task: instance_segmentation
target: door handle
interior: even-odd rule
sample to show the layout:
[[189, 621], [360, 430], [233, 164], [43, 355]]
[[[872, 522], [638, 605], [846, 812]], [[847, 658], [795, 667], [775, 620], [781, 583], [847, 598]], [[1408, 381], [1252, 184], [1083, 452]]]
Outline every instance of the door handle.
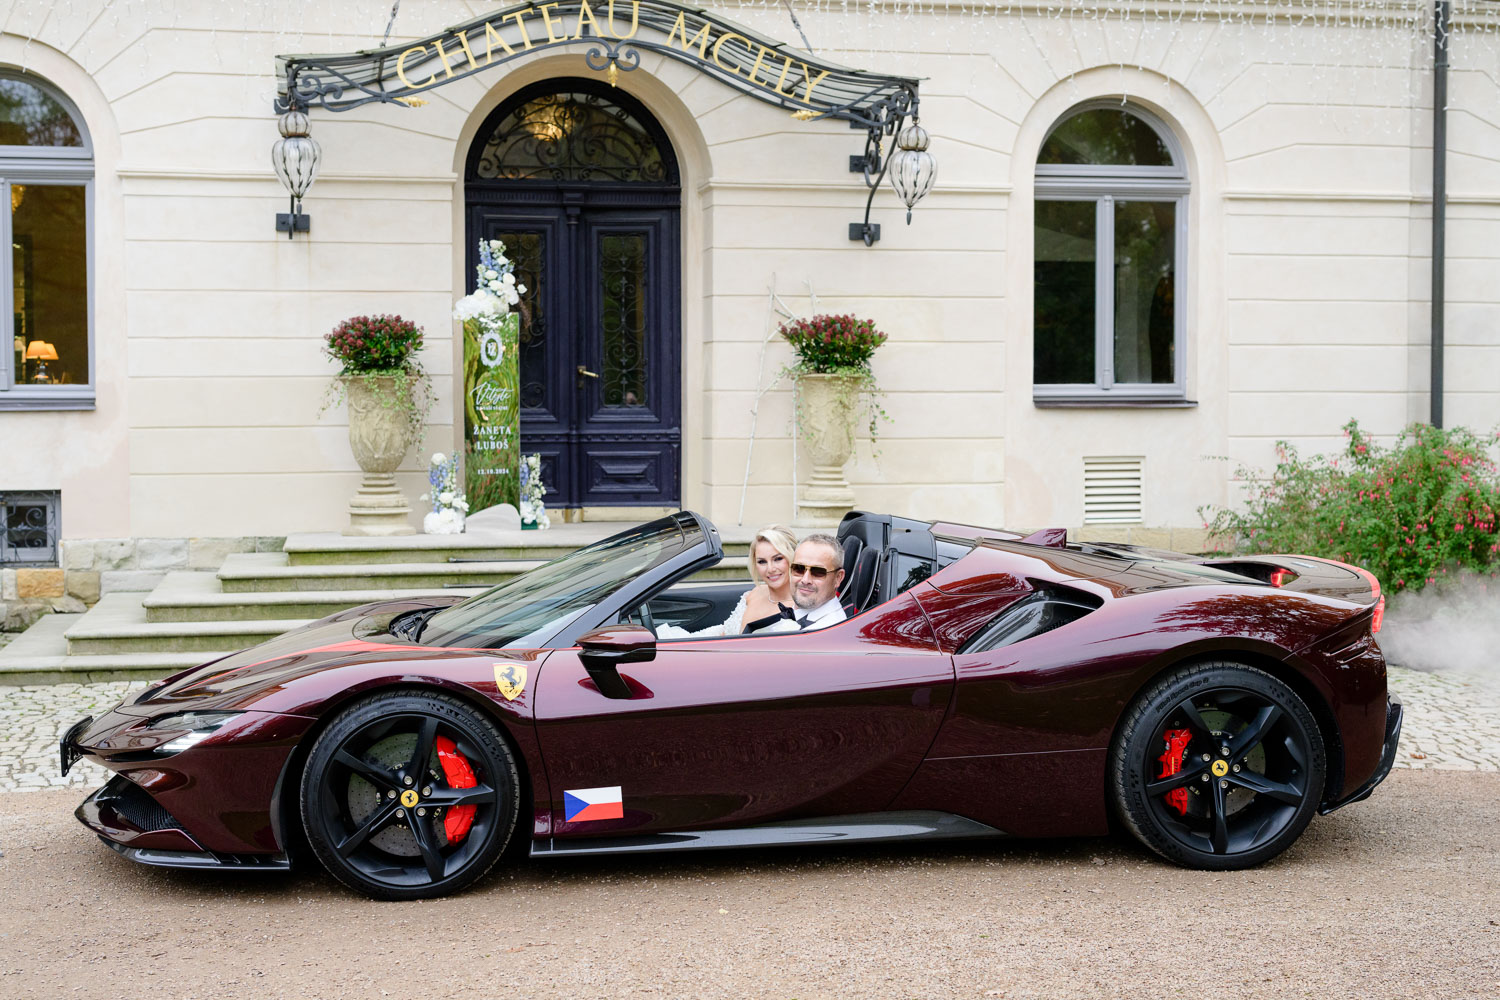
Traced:
[[600, 378], [598, 374], [587, 369], [585, 365], [579, 364], [576, 368], [577, 375], [576, 382], [576, 387], [581, 390], [584, 386], [584, 380], [586, 377], [595, 379]]

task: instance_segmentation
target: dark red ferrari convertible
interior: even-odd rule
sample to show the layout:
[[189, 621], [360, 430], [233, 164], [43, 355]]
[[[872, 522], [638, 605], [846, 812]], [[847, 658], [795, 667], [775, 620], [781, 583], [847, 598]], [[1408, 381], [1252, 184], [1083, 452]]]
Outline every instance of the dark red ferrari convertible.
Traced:
[[534, 856], [1002, 836], [1041, 837], [1107, 834], [1114, 820], [1153, 852], [1181, 865], [1220, 870], [1256, 865], [1289, 847], [1313, 817], [1367, 797], [1392, 767], [1402, 718], [1375, 637], [1384, 607], [1375, 578], [1351, 566], [1298, 555], [1209, 560], [1121, 545], [1071, 543], [1056, 529], [1031, 535], [855, 513], [841, 523], [846, 622], [818, 631], [663, 641], [654, 632], [664, 623], [691, 630], [726, 620], [744, 584], [683, 582], [723, 557], [716, 528], [684, 511], [618, 534], [464, 601], [438, 598], [361, 606], [156, 683], [102, 717], [78, 722], [61, 741], [63, 771], [86, 755], [118, 773], [76, 811], [109, 847], [141, 863], [175, 867], [277, 869], [310, 854], [353, 890], [391, 900], [453, 893], [486, 874], [519, 828]]

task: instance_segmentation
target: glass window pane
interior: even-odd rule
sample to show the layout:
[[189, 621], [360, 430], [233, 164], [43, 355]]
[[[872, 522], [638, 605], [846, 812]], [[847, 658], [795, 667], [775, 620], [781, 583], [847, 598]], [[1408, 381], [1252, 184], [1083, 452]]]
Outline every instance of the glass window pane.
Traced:
[[528, 100], [506, 116], [487, 141], [474, 168], [477, 178], [516, 180], [656, 182], [677, 180], [650, 132], [630, 112], [603, 97], [588, 93], [555, 93]]
[[1062, 122], [1047, 139], [1038, 157], [1038, 165], [1057, 164], [1080, 164], [1138, 166], [1174, 166], [1169, 149], [1154, 129], [1139, 117], [1125, 110], [1095, 109], [1076, 114]]
[[506, 254], [513, 264], [517, 284], [526, 286], [515, 309], [519, 315], [519, 357], [520, 405], [522, 409], [535, 409], [546, 405], [547, 371], [548, 318], [545, 313], [543, 291], [546, 234], [538, 231], [503, 231], [492, 235], [503, 242]]
[[646, 307], [646, 233], [601, 235], [599, 269], [602, 291], [602, 379], [603, 403], [607, 406], [647, 406]]
[[82, 147], [83, 141], [79, 129], [65, 108], [45, 91], [32, 83], [10, 78], [0, 78], [0, 145], [55, 147]]
[[1174, 383], [1175, 216], [1176, 205], [1172, 202], [1116, 202], [1114, 206], [1114, 282], [1115, 294], [1114, 341], [1114, 378], [1117, 383]]
[[1035, 207], [1034, 316], [1034, 381], [1039, 384], [1095, 383], [1096, 202], [1090, 201], [1038, 201]]
[[21, 550], [40, 550], [50, 548], [47, 527], [47, 506], [43, 503], [21, 503], [12, 503], [5, 507], [5, 527], [4, 548], [16, 551], [16, 561], [27, 561], [27, 557]]
[[43, 385], [87, 384], [89, 380], [88, 303], [86, 243], [85, 189], [82, 185], [11, 184], [12, 219], [11, 273], [16, 347], [20, 356], [16, 369], [16, 383]]

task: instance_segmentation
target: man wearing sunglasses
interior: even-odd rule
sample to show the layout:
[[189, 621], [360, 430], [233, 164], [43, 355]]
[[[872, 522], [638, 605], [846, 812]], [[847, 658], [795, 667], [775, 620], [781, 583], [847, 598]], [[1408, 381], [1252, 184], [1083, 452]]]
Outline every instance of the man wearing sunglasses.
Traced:
[[815, 533], [804, 538], [795, 550], [790, 569], [795, 609], [787, 609], [782, 618], [763, 619], [748, 626], [746, 631], [758, 634], [812, 630], [824, 628], [845, 620], [846, 615], [836, 595], [838, 587], [845, 575], [842, 565], [842, 550], [835, 538], [829, 534]]

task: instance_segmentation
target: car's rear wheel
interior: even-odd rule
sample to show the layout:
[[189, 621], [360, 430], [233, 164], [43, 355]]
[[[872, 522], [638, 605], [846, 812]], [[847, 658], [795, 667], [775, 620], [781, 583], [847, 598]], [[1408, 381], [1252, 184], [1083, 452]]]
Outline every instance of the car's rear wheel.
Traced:
[[1304, 830], [1321, 800], [1326, 772], [1325, 748], [1317, 723], [1304, 701], [1286, 684], [1260, 669], [1221, 661], [1193, 666], [1162, 677], [1142, 693], [1127, 711], [1112, 746], [1109, 762], [1110, 791], [1119, 817], [1141, 843], [1170, 861], [1193, 868], [1224, 870], [1254, 866], [1284, 851]]
[[389, 900], [432, 898], [461, 890], [485, 874], [498, 859], [516, 826], [520, 783], [514, 757], [494, 723], [460, 700], [439, 693], [380, 694], [347, 707], [319, 736], [308, 757], [301, 784], [302, 819], [310, 844], [322, 864], [342, 883], [373, 898]]

